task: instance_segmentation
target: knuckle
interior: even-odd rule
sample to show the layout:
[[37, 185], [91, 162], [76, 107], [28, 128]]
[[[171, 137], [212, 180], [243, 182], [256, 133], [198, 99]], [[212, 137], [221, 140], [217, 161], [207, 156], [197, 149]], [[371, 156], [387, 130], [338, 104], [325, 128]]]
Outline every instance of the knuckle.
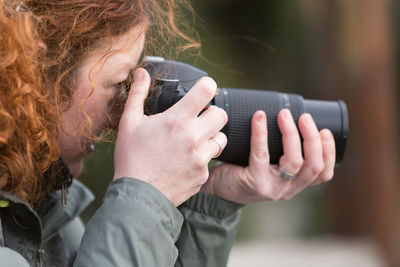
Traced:
[[303, 159], [299, 158], [301, 159], [293, 159], [290, 164], [290, 165], [292, 169], [293, 170], [297, 171], [300, 170], [303, 165], [304, 162]]
[[320, 175], [323, 170], [324, 166], [323, 163], [315, 163], [311, 165], [310, 169], [311, 173], [313, 176], [317, 176]]
[[193, 163], [193, 167], [192, 172], [193, 176], [192, 176], [194, 180], [193, 181], [196, 186], [202, 186], [203, 184], [207, 182], [209, 175], [209, 171], [207, 166], [208, 165], [203, 163], [203, 164], [197, 161]]
[[187, 141], [185, 146], [186, 152], [190, 155], [196, 154], [195, 153], [196, 149], [197, 151], [197, 146], [195, 142]]
[[[183, 137], [183, 141], [185, 145], [186, 149], [187, 152], [192, 155], [195, 154], [198, 149], [198, 139], [197, 135], [186, 134], [186, 135], [187, 136]], [[199, 162], [198, 160], [198, 164], [201, 164], [200, 160]]]
[[179, 133], [185, 133], [190, 132], [191, 126], [189, 122], [185, 120], [176, 120], [174, 124], [173, 125], [173, 130]]
[[253, 154], [255, 158], [256, 159], [260, 161], [264, 161], [268, 159], [269, 157], [269, 155], [267, 151], [262, 149], [258, 149], [254, 151]]
[[207, 168], [208, 163], [206, 157], [203, 155], [197, 155], [199, 156], [193, 158], [195, 158], [194, 164], [193, 162], [194, 166], [194, 167], [201, 177], [202, 176], [204, 175], [204, 169], [208, 169]]
[[282, 200], [286, 201], [291, 199], [295, 196], [294, 195], [293, 193], [289, 193], [284, 195], [281, 197], [281, 201]]
[[165, 125], [169, 132], [174, 131], [176, 129], [180, 130], [178, 129], [182, 128], [182, 120], [175, 119], [177, 118], [173, 116], [166, 116], [164, 121]]
[[220, 115], [221, 113], [220, 117], [221, 115], [221, 119], [222, 121], [224, 126], [228, 121], [228, 116], [225, 110], [221, 108], [218, 108]]
[[261, 186], [258, 186], [253, 189], [254, 191], [254, 195], [257, 195], [261, 197], [262, 199], [276, 201], [280, 199], [281, 197], [281, 192], [272, 190], [270, 188]]
[[180, 139], [180, 141], [185, 145], [181, 146], [187, 149], [185, 150], [191, 154], [192, 154], [197, 150], [199, 143], [200, 138], [199, 134], [195, 131], [189, 121], [185, 120], [179, 120], [172, 118], [167, 118], [165, 121], [165, 126], [167, 130], [167, 132], [170, 137], [173, 136], [176, 138], [178, 135]]
[[329, 182], [334, 176], [334, 172], [332, 171], [330, 171], [321, 176], [321, 178], [320, 178], [322, 182]]
[[209, 155], [208, 155], [205, 153], [201, 153], [198, 158], [198, 161], [197, 159], [199, 169], [203, 170], [203, 168], [206, 168], [207, 170], [208, 163], [210, 159], [209, 160]]
[[225, 133], [221, 132], [220, 131], [219, 135], [221, 138], [222, 143], [224, 144], [224, 149], [226, 147], [228, 139], [227, 141], [227, 137]]
[[284, 134], [289, 137], [293, 137], [292, 138], [297, 136], [299, 134], [297, 129], [293, 124], [293, 127], [289, 127], [286, 129], [285, 130]]
[[202, 79], [202, 83], [201, 90], [204, 95], [205, 96], [210, 99], [211, 99], [215, 96], [216, 90], [217, 87], [215, 83], [211, 78], [207, 77], [206, 77]]
[[217, 121], [219, 121], [225, 125], [226, 124], [228, 120], [228, 116], [225, 110], [214, 105], [210, 105], [208, 109], [212, 114], [212, 116], [213, 116], [219, 120]]
[[207, 181], [209, 177], [209, 172], [207, 166], [206, 169], [205, 167], [201, 173], [200, 178], [199, 176], [201, 184], [204, 184], [206, 181], [207, 183]]
[[189, 130], [185, 130], [178, 133], [175, 132], [170, 134], [176, 142], [178, 142], [183, 145], [175, 148], [177, 149], [183, 149], [185, 153], [187, 153], [192, 159], [195, 158], [199, 145], [199, 139], [200, 139], [197, 133], [193, 133], [195, 132]]
[[273, 201], [277, 201], [281, 199], [282, 199], [282, 195], [283, 194], [279, 193], [276, 192], [268, 195], [264, 195], [264, 198], [268, 198], [267, 197], [271, 200]]

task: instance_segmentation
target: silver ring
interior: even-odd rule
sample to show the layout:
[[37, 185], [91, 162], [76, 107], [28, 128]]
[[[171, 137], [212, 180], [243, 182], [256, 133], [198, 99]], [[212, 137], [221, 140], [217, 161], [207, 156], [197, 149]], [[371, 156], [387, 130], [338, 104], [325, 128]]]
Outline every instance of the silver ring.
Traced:
[[216, 143], [217, 143], [217, 144], [219, 148], [219, 150], [216, 156], [213, 157], [215, 158], [219, 157], [222, 152], [223, 148], [223, 146], [222, 142], [218, 139], [214, 137], [215, 138], [210, 139], [213, 141]]
[[279, 168], [278, 171], [279, 169], [279, 175], [283, 178], [287, 180], [291, 180], [295, 178], [296, 175], [291, 174]]

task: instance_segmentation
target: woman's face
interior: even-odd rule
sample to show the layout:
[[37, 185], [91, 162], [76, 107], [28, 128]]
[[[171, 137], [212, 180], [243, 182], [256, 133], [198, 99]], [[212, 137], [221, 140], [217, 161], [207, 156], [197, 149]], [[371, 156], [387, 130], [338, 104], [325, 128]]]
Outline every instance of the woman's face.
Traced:
[[92, 124], [90, 129], [95, 136], [100, 136], [101, 134], [109, 124], [108, 110], [110, 101], [114, 99], [121, 93], [122, 89], [118, 84], [126, 80], [130, 72], [137, 64], [144, 46], [145, 34], [145, 25], [135, 28], [122, 36], [116, 37], [111, 40], [104, 40], [105, 45], [95, 49], [91, 55], [86, 58], [78, 70], [74, 82], [75, 90], [71, 99], [71, 104], [61, 117], [62, 127], [60, 131], [59, 140], [61, 151], [61, 157], [69, 168], [72, 175], [76, 177], [83, 171], [83, 159], [93, 154], [94, 150], [94, 146], [93, 142], [90, 138], [90, 133], [82, 133], [82, 125], [87, 124], [87, 117], [91, 118]]

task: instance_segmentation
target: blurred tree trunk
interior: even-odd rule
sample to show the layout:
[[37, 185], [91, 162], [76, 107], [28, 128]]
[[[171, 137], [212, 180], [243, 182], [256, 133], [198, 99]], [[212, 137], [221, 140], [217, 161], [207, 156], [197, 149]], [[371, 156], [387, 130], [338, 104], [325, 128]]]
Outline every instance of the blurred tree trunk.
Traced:
[[399, 188], [397, 182], [399, 171], [397, 100], [394, 66], [394, 51], [389, 14], [389, 2], [384, 0], [299, 0], [310, 30], [310, 63], [314, 92], [322, 97], [333, 99], [338, 98], [345, 100], [349, 108], [350, 127], [348, 145], [343, 163], [336, 171], [336, 177], [331, 185], [333, 201], [332, 215], [332, 227], [336, 233], [348, 236], [367, 236], [372, 238], [382, 251], [390, 266], [399, 266], [398, 256], [399, 248], [399, 218], [398, 203]]

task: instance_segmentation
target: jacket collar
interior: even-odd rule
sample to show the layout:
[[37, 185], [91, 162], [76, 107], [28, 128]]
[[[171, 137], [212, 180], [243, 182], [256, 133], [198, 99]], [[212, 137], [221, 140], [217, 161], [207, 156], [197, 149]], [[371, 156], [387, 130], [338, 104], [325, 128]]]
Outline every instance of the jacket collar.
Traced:
[[76, 179], [74, 179], [71, 186], [68, 188], [67, 195], [68, 202], [66, 207], [62, 207], [61, 202], [61, 190], [58, 190], [52, 193], [46, 201], [39, 208], [37, 213], [32, 207], [24, 201], [12, 194], [11, 193], [0, 190], [0, 200], [8, 200], [21, 217], [28, 218], [24, 221], [29, 222], [30, 226], [37, 230], [35, 237], [39, 243], [49, 240], [61, 228], [77, 216], [94, 200], [94, 196], [89, 189]]
[[67, 204], [64, 208], [61, 202], [61, 190], [55, 191], [55, 196], [52, 201], [54, 203], [46, 213], [42, 216], [43, 232], [43, 238], [45, 242], [53, 236], [53, 235], [57, 233], [59, 229], [68, 223], [80, 214], [93, 202], [94, 196], [90, 190], [80, 182], [76, 179], [74, 179], [71, 186], [68, 188], [66, 196], [68, 200]]

